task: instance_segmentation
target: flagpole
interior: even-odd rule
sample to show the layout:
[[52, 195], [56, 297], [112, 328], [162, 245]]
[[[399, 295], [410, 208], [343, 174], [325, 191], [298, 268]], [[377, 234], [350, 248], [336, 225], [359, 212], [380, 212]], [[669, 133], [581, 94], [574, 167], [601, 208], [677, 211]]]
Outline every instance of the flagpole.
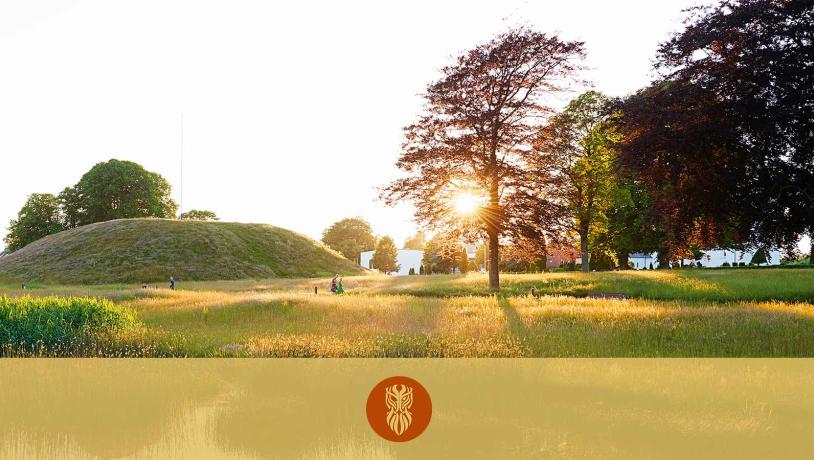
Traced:
[[179, 214], [183, 209], [183, 166], [184, 144], [184, 115], [181, 111], [180, 120], [181, 125], [180, 134], [180, 161], [179, 184]]

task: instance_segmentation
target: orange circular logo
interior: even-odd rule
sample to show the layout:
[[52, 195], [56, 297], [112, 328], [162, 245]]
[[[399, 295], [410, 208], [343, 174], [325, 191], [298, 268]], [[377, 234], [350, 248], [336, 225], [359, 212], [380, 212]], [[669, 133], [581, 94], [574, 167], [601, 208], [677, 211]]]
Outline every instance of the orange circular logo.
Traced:
[[432, 412], [432, 402], [426, 389], [417, 381], [411, 378], [402, 376], [394, 376], [379, 382], [372, 390], [367, 401], [366, 410], [369, 423], [374, 431], [382, 437], [392, 442], [402, 442], [411, 440], [422, 434], [429, 424]]

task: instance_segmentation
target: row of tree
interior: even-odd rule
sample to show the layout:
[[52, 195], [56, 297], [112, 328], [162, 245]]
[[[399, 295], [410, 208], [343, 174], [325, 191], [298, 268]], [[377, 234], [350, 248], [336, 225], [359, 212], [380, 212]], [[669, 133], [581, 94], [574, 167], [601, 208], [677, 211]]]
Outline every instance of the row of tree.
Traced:
[[[15, 219], [11, 220], [4, 240], [8, 251], [15, 251], [45, 236], [65, 230], [93, 223], [125, 218], [153, 217], [160, 218], [175, 218], [178, 206], [171, 197], [171, 187], [168, 181], [159, 174], [145, 170], [142, 166], [134, 162], [113, 159], [96, 164], [84, 174], [76, 185], [66, 188], [58, 195], [47, 193], [34, 193], [30, 195]], [[180, 219], [219, 220], [214, 212], [202, 210], [192, 210], [179, 215]]]
[[[814, 233], [814, 3], [808, 0], [725, 0], [715, 6], [690, 9], [685, 29], [660, 45], [655, 65], [659, 78], [627, 98], [611, 100], [592, 90], [579, 96], [558, 114], [546, 104], [575, 81], [585, 54], [583, 42], [568, 41], [526, 28], [511, 30], [460, 55], [425, 92], [425, 108], [414, 124], [405, 127], [405, 141], [397, 166], [407, 174], [381, 190], [387, 204], [413, 201], [418, 223], [467, 240], [489, 240], [489, 287], [499, 288], [500, 247], [508, 245], [519, 257], [538, 258], [551, 247], [579, 241], [584, 269], [626, 265], [629, 251], [658, 251], [662, 268], [705, 247], [760, 246], [790, 247], [805, 233]], [[474, 191], [484, 199], [475, 219], [455, 213], [455, 196]]]
[[[322, 242], [351, 260], [360, 263], [362, 252], [374, 251], [371, 261], [372, 267], [384, 273], [391, 273], [401, 270], [397, 260], [398, 249], [393, 239], [388, 236], [375, 236], [369, 223], [360, 217], [344, 218], [333, 224], [323, 232]], [[466, 273], [471, 267], [465, 248], [459, 239], [439, 233], [428, 241], [424, 232], [419, 231], [414, 236], [407, 238], [402, 247], [406, 249], [424, 250], [420, 274], [449, 273], [456, 271]]]
[[375, 250], [371, 263], [376, 268], [385, 274], [400, 270], [397, 261], [397, 254], [398, 250], [392, 238], [388, 236], [375, 237], [371, 227], [367, 221], [359, 217], [352, 218], [346, 218], [334, 223], [330, 227], [323, 231], [322, 242], [347, 258], [359, 264], [361, 263], [361, 252]]

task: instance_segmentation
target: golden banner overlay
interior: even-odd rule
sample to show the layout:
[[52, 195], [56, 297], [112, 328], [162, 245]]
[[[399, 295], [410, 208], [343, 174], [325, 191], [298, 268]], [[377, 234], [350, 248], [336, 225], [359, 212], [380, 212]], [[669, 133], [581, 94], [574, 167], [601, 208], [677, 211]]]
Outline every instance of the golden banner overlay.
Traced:
[[[0, 359], [0, 424], [0, 458], [315, 458], [810, 458], [814, 438], [814, 360], [770, 359], [283, 359], [122, 360], [102, 359]], [[372, 388], [385, 378], [402, 375], [422, 383], [432, 400], [432, 418], [425, 432], [411, 441], [395, 443], [381, 438], [369, 427], [365, 405]]]

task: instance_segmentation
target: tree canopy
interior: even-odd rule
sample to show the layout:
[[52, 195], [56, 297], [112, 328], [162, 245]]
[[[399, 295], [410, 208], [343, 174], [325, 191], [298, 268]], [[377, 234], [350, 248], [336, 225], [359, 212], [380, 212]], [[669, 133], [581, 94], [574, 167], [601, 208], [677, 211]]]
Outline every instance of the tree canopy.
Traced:
[[180, 214], [178, 218], [184, 220], [192, 220], [215, 221], [219, 220], [215, 212], [206, 210], [198, 210], [194, 209]]
[[134, 162], [112, 159], [94, 165], [80, 180], [75, 186], [66, 188], [60, 195], [67, 226], [72, 227], [116, 219], [146, 217], [175, 218], [177, 209], [177, 205], [171, 197], [171, 187], [168, 181], [159, 174], [145, 170], [142, 166]]
[[422, 231], [418, 231], [415, 235], [406, 239], [404, 245], [404, 249], [408, 249], [423, 250], [426, 244], [426, 234]]
[[686, 28], [661, 45], [656, 59], [663, 78], [621, 103], [622, 129], [626, 137], [620, 148], [623, 163], [640, 177], [658, 212], [673, 257], [686, 253], [693, 242], [707, 247], [734, 240], [754, 245], [791, 246], [804, 233], [814, 231], [814, 41], [811, 25], [814, 21], [814, 2], [798, 0], [727, 0], [715, 6], [692, 9]]
[[18, 213], [17, 218], [10, 221], [8, 232], [4, 239], [9, 251], [15, 251], [45, 236], [59, 232], [65, 229], [62, 219], [59, 199], [51, 193], [32, 193]]
[[465, 257], [465, 250], [459, 241], [455, 238], [446, 234], [438, 233], [429, 240], [426, 245], [422, 261], [426, 274], [450, 274], [456, 267], [463, 272], [467, 268], [463, 263], [462, 250]]
[[171, 186], [160, 174], [147, 171], [136, 163], [112, 159], [107, 162], [98, 163], [84, 175], [74, 187], [67, 187], [57, 196], [50, 194], [32, 194], [15, 219], [10, 222], [9, 233], [5, 239], [10, 250], [18, 249], [43, 236], [87, 224], [122, 218], [153, 217], [174, 218], [177, 206], [170, 196]]
[[629, 262], [629, 254], [635, 252], [651, 253], [655, 251], [663, 251], [664, 235], [658, 214], [652, 208], [650, 199], [643, 187], [641, 181], [636, 175], [617, 170], [614, 179], [613, 189], [609, 206], [605, 211], [607, 224], [601, 233], [593, 236], [593, 252], [603, 253], [605, 257], [613, 259], [614, 265], [627, 270]]
[[348, 259], [359, 263], [361, 252], [375, 249], [376, 241], [369, 223], [363, 219], [358, 217], [352, 218], [345, 218], [333, 224], [323, 232], [321, 241], [333, 249], [343, 254]]
[[[397, 166], [408, 175], [392, 183], [382, 191], [388, 205], [410, 199], [416, 206], [416, 220], [431, 227], [488, 236], [490, 249], [489, 284], [492, 289], [499, 289], [499, 247], [501, 238], [524, 237], [538, 233], [547, 209], [547, 200], [533, 184], [529, 164], [535, 152], [529, 147], [538, 130], [541, 119], [552, 110], [544, 104], [543, 97], [561, 91], [561, 86], [578, 68], [578, 62], [584, 55], [582, 42], [570, 42], [526, 28], [507, 31], [459, 56], [454, 63], [443, 68], [441, 78], [426, 88], [424, 111], [415, 123], [405, 128], [405, 141]], [[455, 211], [455, 196], [463, 193], [480, 196], [484, 199], [474, 219], [465, 219]]]
[[765, 248], [761, 247], [757, 249], [749, 263], [751, 265], [760, 265], [765, 264], [768, 262]]
[[397, 262], [398, 250], [392, 238], [388, 236], [384, 236], [378, 240], [373, 256], [371, 260], [373, 267], [383, 273], [387, 274], [398, 271], [400, 267]]
[[607, 222], [606, 210], [610, 207], [614, 185], [613, 167], [615, 160], [613, 146], [616, 136], [614, 126], [610, 118], [608, 98], [596, 91], [587, 91], [573, 100], [542, 129], [536, 147], [540, 153], [537, 167], [542, 171], [553, 169], [559, 180], [557, 189], [567, 210], [568, 221], [572, 223], [571, 228], [579, 236], [582, 256], [582, 269], [587, 272], [590, 268], [589, 237]]

